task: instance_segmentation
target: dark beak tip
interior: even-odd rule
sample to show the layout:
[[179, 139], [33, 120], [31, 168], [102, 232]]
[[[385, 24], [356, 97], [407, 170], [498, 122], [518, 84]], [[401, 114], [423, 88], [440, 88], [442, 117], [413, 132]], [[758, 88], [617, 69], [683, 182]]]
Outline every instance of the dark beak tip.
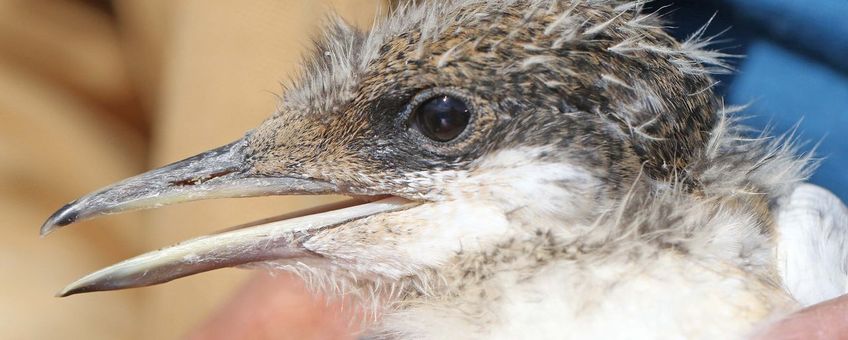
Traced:
[[69, 288], [67, 287], [59, 291], [54, 295], [54, 297], [59, 298], [64, 298], [69, 296], [87, 292], [88, 292], [92, 291], [86, 287], [79, 287], [71, 289], [67, 289]]
[[45, 221], [40, 230], [40, 234], [42, 237], [47, 235], [53, 231], [59, 228], [76, 222], [79, 217], [79, 211], [75, 209], [75, 202], [67, 204], [55, 212]]

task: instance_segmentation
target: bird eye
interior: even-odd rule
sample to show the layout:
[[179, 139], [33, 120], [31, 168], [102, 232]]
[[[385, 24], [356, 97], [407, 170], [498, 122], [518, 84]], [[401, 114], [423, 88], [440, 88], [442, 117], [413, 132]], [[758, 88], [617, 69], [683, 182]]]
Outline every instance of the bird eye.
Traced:
[[446, 95], [441, 95], [426, 100], [420, 104], [413, 110], [411, 118], [412, 125], [417, 129], [425, 136], [433, 140], [441, 142], [447, 142], [452, 140], [459, 136], [466, 128], [470, 120], [471, 113], [467, 106], [462, 100]]

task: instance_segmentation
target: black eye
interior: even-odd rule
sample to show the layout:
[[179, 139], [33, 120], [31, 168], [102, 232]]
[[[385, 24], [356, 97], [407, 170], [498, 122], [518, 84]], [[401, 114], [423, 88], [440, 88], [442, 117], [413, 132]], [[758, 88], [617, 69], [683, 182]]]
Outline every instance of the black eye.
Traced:
[[463, 101], [447, 95], [441, 95], [426, 100], [416, 107], [412, 113], [411, 119], [412, 124], [424, 135], [433, 140], [441, 142], [446, 142], [454, 139], [464, 131], [470, 120], [471, 113]]

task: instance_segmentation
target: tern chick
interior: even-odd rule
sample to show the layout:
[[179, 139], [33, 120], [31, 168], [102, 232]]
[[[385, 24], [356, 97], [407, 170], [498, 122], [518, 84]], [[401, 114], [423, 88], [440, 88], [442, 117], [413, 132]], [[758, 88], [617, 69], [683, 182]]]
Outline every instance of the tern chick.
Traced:
[[794, 254], [781, 236], [780, 211], [810, 172], [810, 154], [798, 155], [789, 138], [751, 138], [714, 93], [711, 73], [728, 71], [722, 53], [705, 49], [711, 40], [701, 30], [681, 43], [665, 33], [659, 16], [644, 11], [644, 1], [582, 0], [435, 0], [400, 6], [364, 33], [334, 18], [271, 118], [236, 142], [120, 182], [78, 199], [56, 212], [42, 227], [43, 235], [70, 223], [102, 215], [199, 199], [269, 195], [334, 193], [355, 197], [361, 203], [322, 213], [261, 223], [188, 241], [116, 264], [72, 283], [60, 295], [152, 285], [212, 269], [244, 265], [297, 272], [319, 291], [356, 297], [380, 315], [370, 322], [364, 334], [378, 338], [739, 338], [750, 334], [764, 323], [797, 307], [805, 298], [832, 285], [797, 278], [799, 267]]

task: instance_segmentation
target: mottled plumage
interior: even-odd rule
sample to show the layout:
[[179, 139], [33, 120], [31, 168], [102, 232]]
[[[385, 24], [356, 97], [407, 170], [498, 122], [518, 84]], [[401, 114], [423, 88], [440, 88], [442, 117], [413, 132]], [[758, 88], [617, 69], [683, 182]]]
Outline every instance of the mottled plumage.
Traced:
[[[290, 84], [275, 115], [236, 143], [89, 195], [58, 212], [45, 225], [45, 231], [87, 217], [154, 205], [210, 197], [329, 192], [371, 197], [398, 196], [364, 206], [377, 210], [292, 220], [199, 239], [92, 274], [69, 287], [63, 294], [152, 284], [214, 268], [245, 264], [299, 272], [315, 289], [359, 298], [374, 313], [364, 334], [378, 338], [740, 338], [797, 307], [795, 293], [815, 287], [816, 283], [786, 284], [786, 254], [775, 256], [781, 236], [774, 215], [811, 171], [811, 155], [799, 155], [790, 137], [751, 136], [732, 116], [739, 108], [728, 108], [713, 94], [711, 73], [728, 71], [721, 53], [705, 49], [711, 40], [700, 31], [681, 43], [664, 33], [662, 20], [643, 9], [643, 2], [602, 0], [434, 0], [400, 6], [364, 33], [335, 18], [305, 63], [302, 75]], [[459, 136], [447, 142], [433, 141], [409, 122], [421, 103], [437, 95], [453, 98], [469, 106], [471, 120]]]

